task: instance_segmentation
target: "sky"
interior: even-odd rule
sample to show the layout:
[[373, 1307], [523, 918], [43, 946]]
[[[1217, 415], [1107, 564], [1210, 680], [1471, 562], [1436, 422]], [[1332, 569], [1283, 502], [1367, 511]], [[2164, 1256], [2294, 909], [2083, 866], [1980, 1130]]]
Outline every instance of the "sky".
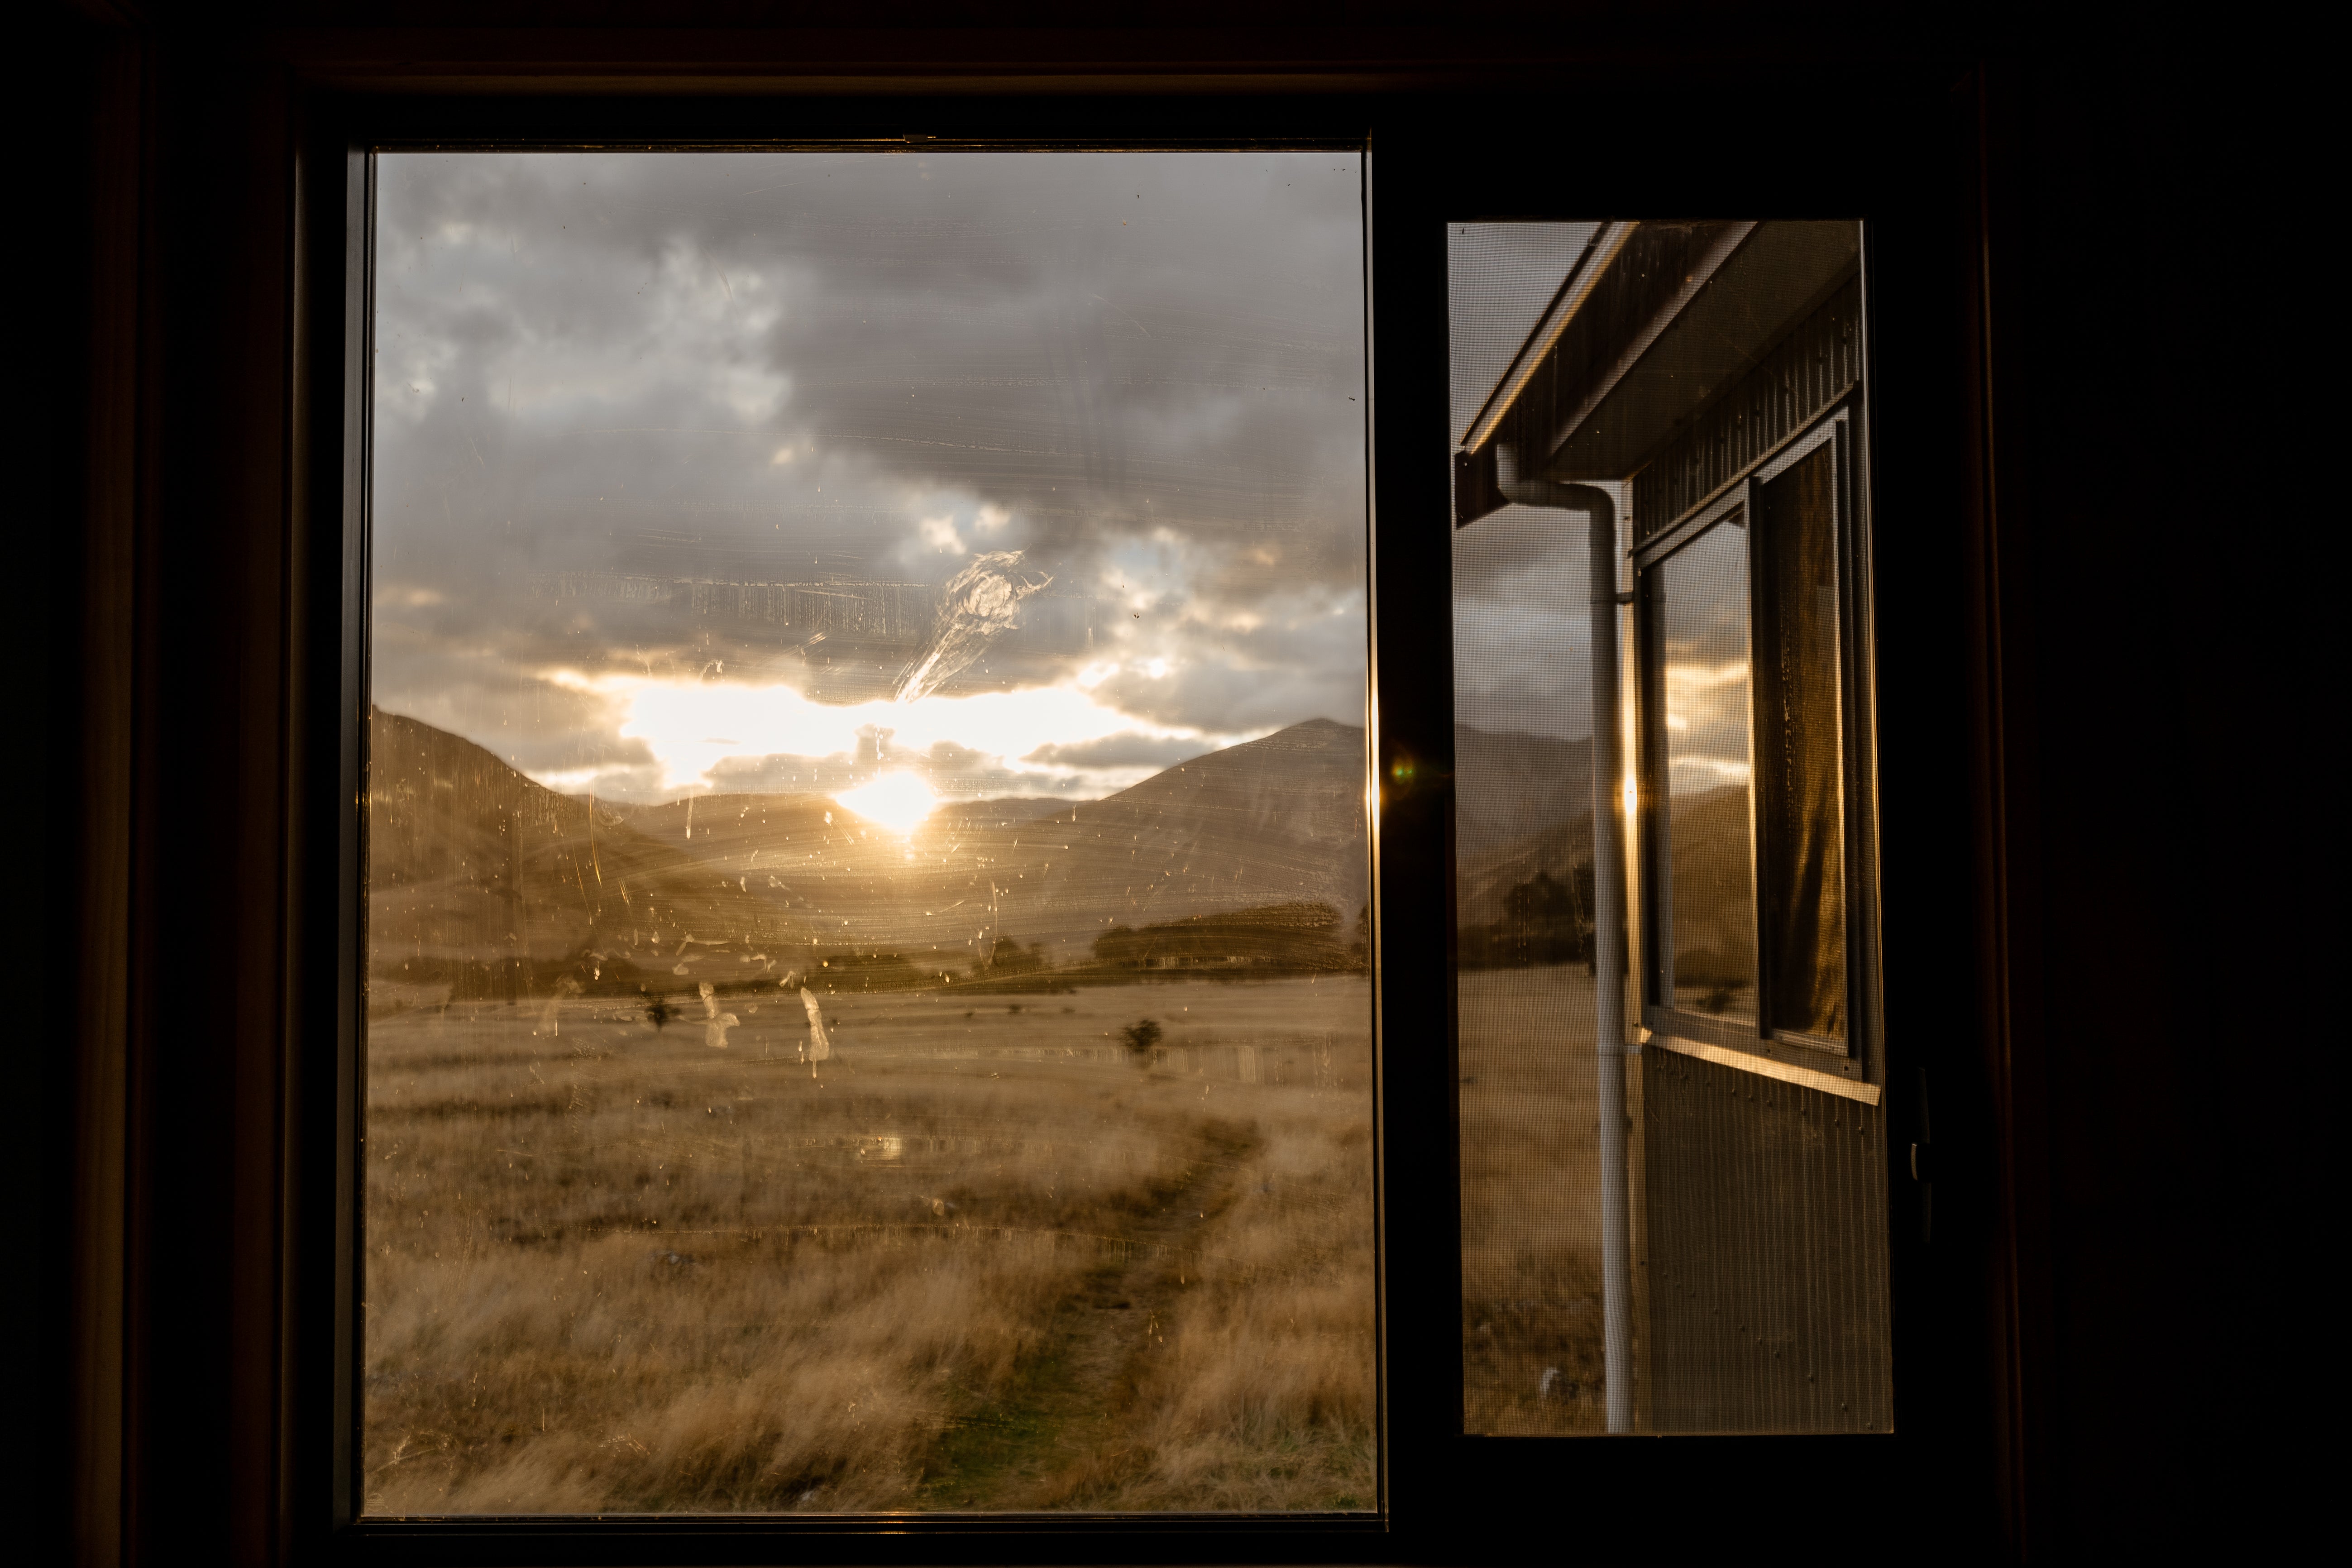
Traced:
[[[551, 788], [629, 802], [738, 788], [842, 793], [891, 775], [902, 795], [1100, 796], [1203, 752], [1318, 717], [1360, 725], [1365, 702], [1365, 383], [1360, 165], [1353, 153], [392, 153], [380, 158], [375, 284], [371, 651], [373, 701], [475, 740]], [[886, 647], [692, 601], [691, 585], [912, 583], [955, 611]]]
[[[1456, 721], [1490, 732], [1521, 731], [1572, 740], [1591, 735], [1587, 530], [1582, 514], [1508, 505], [1454, 534]], [[1595, 226], [1590, 223], [1457, 223], [1448, 226], [1448, 280], [1451, 434], [1457, 443], [1544, 313]]]

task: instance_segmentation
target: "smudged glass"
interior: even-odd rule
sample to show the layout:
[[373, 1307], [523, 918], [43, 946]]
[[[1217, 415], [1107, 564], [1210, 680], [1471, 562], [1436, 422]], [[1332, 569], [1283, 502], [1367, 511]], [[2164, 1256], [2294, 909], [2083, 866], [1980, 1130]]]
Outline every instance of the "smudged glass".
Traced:
[[384, 154], [377, 164], [366, 887], [362, 1505], [369, 1514], [1362, 1510], [1376, 1506], [1364, 727], [1365, 550], [1361, 165], [1345, 151], [1181, 154]]

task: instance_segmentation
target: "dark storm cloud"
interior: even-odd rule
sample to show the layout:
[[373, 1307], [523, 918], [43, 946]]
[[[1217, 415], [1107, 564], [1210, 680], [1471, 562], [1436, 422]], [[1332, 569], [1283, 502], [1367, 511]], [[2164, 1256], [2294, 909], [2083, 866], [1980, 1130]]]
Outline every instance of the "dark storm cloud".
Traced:
[[[942, 584], [980, 552], [1017, 549], [1066, 595], [1101, 599], [1098, 657], [1164, 659], [1188, 675], [1154, 687], [1156, 722], [1228, 731], [1322, 716], [1360, 721], [1363, 414], [1360, 188], [1352, 155], [387, 155], [380, 177], [375, 531], [377, 693], [386, 706], [488, 713], [549, 669], [791, 678], [822, 696], [827, 680], [881, 679], [856, 660], [814, 666], [755, 623], [633, 601], [625, 579], [778, 582], [841, 578]], [[540, 710], [532, 753], [594, 753], [593, 706]], [[1246, 721], [1210, 668], [1260, 674]], [[1038, 679], [1035, 662], [974, 670], [979, 685]]]
[[[1028, 158], [896, 160], [888, 180], [860, 195], [854, 243], [811, 246], [808, 275], [829, 306], [787, 311], [768, 333], [771, 362], [795, 375], [795, 401], [821, 442], [935, 483], [969, 485], [1022, 514], [1031, 547], [1057, 557], [1102, 530], [1180, 525], [1188, 534], [1269, 542], [1323, 567], [1339, 521], [1360, 517], [1361, 338], [1360, 303], [1345, 269], [1356, 262], [1358, 217], [1349, 158]], [[834, 216], [813, 213], [789, 226], [817, 239]]]

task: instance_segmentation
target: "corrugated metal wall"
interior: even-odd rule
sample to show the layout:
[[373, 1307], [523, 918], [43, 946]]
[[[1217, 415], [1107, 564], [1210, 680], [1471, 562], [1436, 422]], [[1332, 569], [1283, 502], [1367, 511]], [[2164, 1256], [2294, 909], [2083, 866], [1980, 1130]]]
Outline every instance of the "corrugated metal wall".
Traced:
[[1858, 277], [1798, 326], [1728, 393], [1718, 399], [1642, 468], [1633, 480], [1632, 527], [1636, 543], [1651, 539], [1787, 437], [1798, 430], [1858, 382], [1862, 372], [1861, 290]]
[[1880, 1109], [1652, 1047], [1641, 1055], [1644, 1230], [1638, 1259], [1646, 1279], [1649, 1320], [1639, 1359], [1648, 1425], [1653, 1431], [1748, 1433], [1885, 1432], [1891, 1430], [1886, 1239], [1886, 1170]]

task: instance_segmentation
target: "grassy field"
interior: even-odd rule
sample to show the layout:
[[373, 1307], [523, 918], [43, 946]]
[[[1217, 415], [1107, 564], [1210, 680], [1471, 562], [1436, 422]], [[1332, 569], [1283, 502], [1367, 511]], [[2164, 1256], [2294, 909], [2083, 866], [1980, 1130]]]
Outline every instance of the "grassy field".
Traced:
[[[693, 998], [664, 1030], [611, 1000], [439, 1005], [429, 992], [380, 993], [369, 1032], [364, 1436], [367, 1510], [380, 1514], [712, 1510], [1363, 1509], [1374, 1506], [1374, 1368], [1368, 985], [1362, 978], [1129, 986], [1025, 997], [922, 991], [830, 999], [831, 1061], [801, 1060], [808, 1031], [797, 995], [725, 996], [726, 1027]], [[1120, 1043], [1120, 1029], [1149, 1015], [1165, 1032], [1146, 1063]]]
[[1580, 965], [1463, 973], [1459, 979], [1459, 1098], [1463, 1149], [1465, 1430], [1499, 1436], [1605, 1432], [1601, 1298], [1593, 984]]

